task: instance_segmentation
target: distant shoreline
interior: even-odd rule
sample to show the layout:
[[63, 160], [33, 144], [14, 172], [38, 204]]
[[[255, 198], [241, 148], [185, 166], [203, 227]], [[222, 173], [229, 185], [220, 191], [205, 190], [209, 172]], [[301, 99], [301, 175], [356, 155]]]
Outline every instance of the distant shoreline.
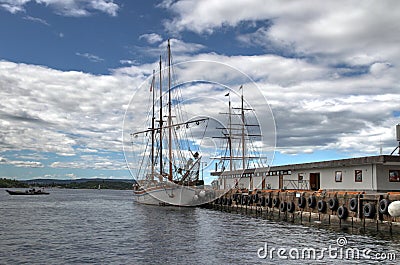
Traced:
[[20, 181], [3, 178], [0, 181], [0, 188], [22, 188], [37, 187], [54, 188], [77, 189], [105, 189], [126, 190], [130, 190], [135, 182], [134, 180], [116, 179], [86, 179], [66, 180], [44, 179], [37, 179]]

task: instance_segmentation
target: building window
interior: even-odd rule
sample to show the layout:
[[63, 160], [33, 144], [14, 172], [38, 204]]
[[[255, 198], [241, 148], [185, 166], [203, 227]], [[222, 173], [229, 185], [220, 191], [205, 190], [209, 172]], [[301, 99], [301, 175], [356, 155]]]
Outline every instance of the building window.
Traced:
[[400, 177], [399, 170], [389, 170], [389, 181], [392, 182], [400, 182]]
[[335, 174], [335, 181], [338, 182], [342, 182], [342, 171], [336, 171]]
[[355, 170], [355, 182], [362, 182], [362, 170]]
[[298, 173], [298, 181], [303, 181], [304, 179], [304, 173]]

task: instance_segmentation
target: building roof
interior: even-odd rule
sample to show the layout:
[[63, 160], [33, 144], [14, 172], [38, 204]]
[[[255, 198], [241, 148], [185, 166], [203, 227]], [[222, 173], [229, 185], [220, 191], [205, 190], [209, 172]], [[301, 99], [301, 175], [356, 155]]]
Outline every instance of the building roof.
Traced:
[[376, 164], [396, 164], [400, 165], [400, 156], [380, 155], [378, 156], [371, 156], [345, 159], [324, 161], [318, 162], [314, 162], [298, 164], [292, 164], [277, 166], [271, 166], [270, 169], [271, 171], [288, 170], [299, 170], [303, 169], [324, 168], [333, 168], [340, 167], [361, 165]]
[[380, 155], [378, 156], [372, 156], [353, 158], [334, 160], [315, 162], [306, 163], [298, 164], [290, 164], [277, 166], [273, 166], [260, 168], [254, 168], [250, 169], [218, 172], [211, 173], [215, 176], [228, 176], [236, 174], [263, 172], [289, 171], [300, 170], [315, 169], [328, 168], [337, 168], [349, 166], [365, 165], [378, 164], [383, 164], [400, 165], [400, 156], [386, 155]]

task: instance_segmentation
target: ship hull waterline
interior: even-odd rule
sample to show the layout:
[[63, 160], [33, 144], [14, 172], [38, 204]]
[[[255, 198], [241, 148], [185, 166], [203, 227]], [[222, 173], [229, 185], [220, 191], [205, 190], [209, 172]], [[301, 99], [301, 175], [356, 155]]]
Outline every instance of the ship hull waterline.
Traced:
[[133, 198], [134, 202], [142, 204], [153, 205], [162, 205], [185, 206], [196, 206], [207, 203], [208, 201], [206, 197], [202, 191], [197, 190], [190, 187], [180, 186], [175, 187], [157, 187], [145, 189], [133, 190]]

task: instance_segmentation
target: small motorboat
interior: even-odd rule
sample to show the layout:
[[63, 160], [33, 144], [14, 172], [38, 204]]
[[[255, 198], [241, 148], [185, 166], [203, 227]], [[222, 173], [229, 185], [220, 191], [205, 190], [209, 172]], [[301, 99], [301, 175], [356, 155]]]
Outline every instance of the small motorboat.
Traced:
[[42, 189], [37, 190], [33, 188], [34, 189], [31, 189], [23, 191], [19, 191], [5, 190], [11, 195], [49, 195], [49, 193], [41, 190]]

